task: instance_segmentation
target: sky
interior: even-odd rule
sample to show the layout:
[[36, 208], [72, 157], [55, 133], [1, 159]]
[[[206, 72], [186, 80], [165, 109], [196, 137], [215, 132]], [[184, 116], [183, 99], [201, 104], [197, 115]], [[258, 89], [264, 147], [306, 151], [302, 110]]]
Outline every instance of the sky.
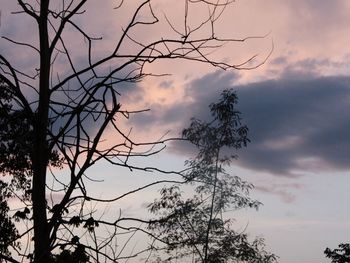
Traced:
[[[218, 97], [218, 91], [228, 88], [236, 89], [239, 100], [238, 108], [242, 113], [243, 120], [249, 126], [251, 142], [247, 148], [238, 152], [238, 159], [233, 168], [234, 173], [255, 184], [254, 194], [265, 205], [257, 212], [242, 211], [242, 225], [249, 221], [248, 230], [265, 237], [267, 245], [280, 257], [278, 262], [285, 263], [303, 262], [307, 263], [330, 262], [324, 258], [323, 252], [326, 247], [335, 248], [340, 242], [348, 242], [350, 233], [349, 212], [346, 208], [350, 195], [348, 190], [350, 165], [348, 161], [349, 141], [348, 137], [350, 125], [347, 110], [350, 105], [349, 50], [349, 1], [251, 1], [235, 1], [232, 9], [226, 11], [227, 24], [222, 25], [223, 32], [249, 36], [269, 34], [265, 39], [254, 41], [246, 46], [243, 55], [250, 56], [256, 49], [260, 62], [268, 52], [272, 42], [273, 51], [266, 63], [257, 69], [246, 71], [222, 72], [203, 68], [199, 72], [186, 68], [186, 73], [192, 76], [180, 81], [176, 75], [160, 83], [160, 87], [173, 93], [182, 85], [181, 96], [173, 102], [162, 89], [161, 98], [150, 107], [152, 110], [147, 117], [141, 116], [134, 123], [151, 130], [160, 126], [171, 127], [182, 127], [187, 120], [182, 117], [190, 115], [199, 118], [205, 118], [208, 111], [207, 106]], [[229, 52], [233, 58], [241, 58], [241, 54], [237, 54], [234, 46]], [[172, 149], [179, 154], [183, 153], [184, 149]]]
[[[238, 227], [248, 225], [247, 231], [253, 235], [263, 236], [269, 249], [279, 256], [279, 263], [324, 263], [331, 262], [324, 258], [323, 252], [326, 247], [335, 248], [340, 242], [350, 242], [350, 212], [347, 207], [350, 196], [350, 163], [348, 159], [350, 152], [350, 119], [348, 115], [350, 104], [350, 2], [346, 0], [306, 0], [302, 1], [286, 0], [236, 0], [225, 12], [218, 22], [216, 33], [226, 37], [241, 38], [253, 36], [265, 37], [225, 46], [212, 56], [239, 63], [257, 54], [251, 65], [257, 65], [268, 60], [256, 69], [222, 71], [206, 65], [180, 61], [164, 61], [147, 65], [146, 70], [153, 73], [170, 73], [171, 75], [159, 78], [148, 78], [139, 83], [122, 87], [122, 103], [133, 109], [144, 107], [151, 108], [149, 112], [130, 118], [130, 122], [139, 138], [151, 138], [170, 130], [171, 134], [179, 134], [191, 117], [208, 118], [208, 105], [216, 100], [223, 89], [235, 89], [239, 99], [238, 108], [242, 114], [243, 121], [249, 128], [249, 146], [237, 152], [238, 157], [229, 171], [256, 185], [252, 195], [264, 204], [258, 211], [239, 211], [236, 215]], [[102, 56], [120, 32], [121, 24], [128, 20], [127, 11], [133, 7], [127, 4], [124, 12], [113, 11], [116, 1], [105, 1], [103, 5], [98, 0], [89, 2], [87, 15], [89, 19], [79, 18], [78, 22], [84, 25], [91, 32], [97, 32], [105, 37], [95, 51]], [[15, 1], [2, 0], [0, 36], [19, 37], [35, 44], [37, 40], [30, 30], [35, 30], [25, 18], [15, 19], [9, 12], [17, 9]], [[172, 144], [163, 156], [152, 160], [160, 165], [180, 167], [185, 156], [190, 155], [190, 151], [180, 145]], [[31, 69], [37, 64], [28, 52], [14, 50], [8, 41], [0, 39], [0, 54], [7, 54], [13, 62], [21, 61], [21, 67]], [[155, 10], [166, 13], [176, 26], [181, 24], [182, 1], [159, 1], [154, 1]], [[165, 31], [165, 24], [150, 30], [145, 29], [135, 32], [139, 39], [146, 42], [170, 32]], [[113, 191], [114, 178], [107, 167], [100, 165], [94, 171], [103, 170], [108, 184], [104, 190]], [[65, 37], [72, 40], [72, 50], [79, 49], [80, 42], [69, 31]], [[123, 187], [132, 187], [135, 180], [125, 176], [122, 182]], [[189, 10], [194, 22], [201, 19], [202, 13]], [[75, 60], [83, 62], [84, 56], [78, 52]], [[64, 63], [58, 63], [58, 70], [64, 72]]]

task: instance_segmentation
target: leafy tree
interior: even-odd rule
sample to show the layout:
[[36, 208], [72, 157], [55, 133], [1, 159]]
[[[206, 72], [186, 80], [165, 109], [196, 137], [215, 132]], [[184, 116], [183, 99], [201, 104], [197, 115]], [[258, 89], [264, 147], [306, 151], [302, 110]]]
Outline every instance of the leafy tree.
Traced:
[[11, 191], [22, 189], [25, 194], [25, 190], [30, 190], [31, 164], [30, 158], [32, 143], [32, 135], [33, 128], [28, 116], [25, 115], [25, 111], [19, 107], [15, 97], [10, 88], [1, 78], [0, 81], [0, 161], [0, 170], [3, 175], [11, 175], [11, 184], [2, 184], [7, 188], [11, 188], [7, 195], [11, 196]]
[[89, 257], [86, 255], [84, 246], [78, 245], [74, 250], [73, 252], [64, 248], [63, 248], [61, 253], [58, 255], [53, 256], [52, 261], [55, 263], [80, 263], [89, 262]]
[[340, 244], [339, 244], [338, 248], [334, 249], [326, 248], [326, 250], [324, 252], [327, 258], [330, 258], [332, 261], [332, 263], [349, 263], [350, 261], [350, 244], [348, 243], [342, 243]]
[[[0, 180], [0, 253], [4, 256], [8, 257], [10, 254], [9, 248], [12, 247], [18, 247], [19, 244], [14, 241], [18, 238], [18, 232], [8, 213], [9, 211], [9, 207], [7, 203], [7, 200], [9, 196], [9, 194], [7, 191], [8, 185]], [[1, 263], [1, 258], [0, 261]]]
[[[120, 103], [122, 85], [137, 82], [148, 76], [158, 76], [145, 71], [147, 65], [157, 60], [176, 59], [206, 63], [221, 69], [244, 69], [251, 60], [236, 65], [211, 56], [212, 51], [229, 42], [244, 41], [250, 38], [241, 39], [221, 38], [215, 35], [215, 25], [224, 10], [232, 1], [185, 0], [182, 29], [176, 27], [167, 16], [158, 16], [150, 0], [127, 2], [134, 5], [133, 12], [125, 24], [115, 25], [122, 28], [120, 35], [114, 37], [113, 47], [102, 54], [96, 48], [103, 39], [91, 36], [87, 26], [79, 17], [90, 14], [86, 10], [93, 1], [85, 0], [58, 1], [42, 0], [16, 0], [19, 9], [13, 14], [34, 23], [34, 28], [28, 21], [28, 29], [38, 38], [37, 43], [17, 36], [13, 39], [5, 35], [0, 41], [7, 41], [18, 54], [28, 54], [28, 58], [6, 57], [6, 53], [1, 50], [0, 59], [0, 173], [4, 176], [1, 185], [0, 215], [3, 219], [2, 231], [7, 234], [0, 243], [2, 252], [0, 258], [13, 263], [28, 260], [37, 263], [75, 261], [78, 256], [83, 261], [99, 262], [104, 261], [116, 262], [121, 259], [136, 257], [148, 250], [132, 251], [126, 257], [123, 252], [127, 243], [121, 248], [116, 245], [117, 233], [123, 231], [133, 236], [137, 231], [153, 237], [148, 230], [140, 227], [140, 223], [149, 224], [149, 220], [119, 215], [112, 219], [103, 219], [95, 210], [87, 208], [86, 203], [116, 203], [127, 196], [151, 186], [173, 180], [160, 180], [109, 199], [98, 198], [88, 191], [85, 183], [93, 181], [87, 174], [91, 167], [101, 160], [128, 170], [167, 172], [154, 167], [134, 166], [131, 160], [136, 157], [146, 157], [159, 153], [168, 139], [149, 141], [137, 141], [130, 135], [131, 129], [119, 124], [127, 121], [130, 115], [141, 113], [145, 110], [131, 111]], [[167, 24], [171, 34], [145, 41], [137, 36], [139, 31], [151, 30], [159, 21]], [[211, 209], [205, 242], [209, 244], [218, 209], [216, 196]], [[191, 10], [203, 7], [209, 11], [208, 16], [199, 22], [191, 19]], [[13, 215], [13, 222], [8, 201], [11, 196], [23, 205]], [[126, 12], [122, 9], [127, 3], [121, 0], [115, 3], [115, 11], [125, 18]], [[212, 188], [204, 187], [203, 191], [216, 190], [221, 187], [219, 179], [214, 179]], [[65, 178], [58, 177], [55, 168], [64, 168]], [[210, 247], [206, 246], [205, 258], [211, 255]], [[75, 42], [66, 38], [72, 33], [75, 37]], [[19, 248], [18, 243], [26, 240], [26, 244]], [[29, 61], [37, 63], [32, 67], [27, 66]], [[52, 201], [49, 197], [55, 194], [58, 198]], [[16, 224], [22, 226], [21, 231], [16, 230]], [[193, 166], [201, 165], [194, 160]], [[215, 175], [223, 172], [218, 168]], [[90, 19], [96, 19], [95, 13]]]
[[233, 221], [225, 215], [226, 211], [248, 207], [257, 209], [260, 203], [250, 198], [248, 194], [252, 186], [238, 177], [229, 175], [224, 168], [237, 156], [228, 154], [234, 149], [238, 149], [246, 145], [249, 141], [247, 136], [248, 128], [241, 124], [240, 112], [236, 110], [237, 96], [232, 90], [225, 90], [222, 94], [220, 101], [209, 106], [212, 118], [208, 123], [193, 118], [190, 127], [183, 131], [183, 137], [197, 146], [199, 151], [195, 158], [187, 161], [188, 171], [185, 176], [188, 184], [194, 185], [194, 197], [183, 198], [181, 188], [177, 185], [162, 189], [161, 198], [150, 205], [150, 212], [160, 215], [160, 219], [149, 226], [167, 246], [163, 248], [170, 256], [166, 259], [170, 261], [175, 258], [193, 257], [194, 261], [206, 263], [213, 262], [275, 262], [276, 258], [273, 254], [267, 253], [264, 249], [264, 243], [262, 239], [256, 239], [250, 243], [247, 234], [235, 231], [232, 227]]

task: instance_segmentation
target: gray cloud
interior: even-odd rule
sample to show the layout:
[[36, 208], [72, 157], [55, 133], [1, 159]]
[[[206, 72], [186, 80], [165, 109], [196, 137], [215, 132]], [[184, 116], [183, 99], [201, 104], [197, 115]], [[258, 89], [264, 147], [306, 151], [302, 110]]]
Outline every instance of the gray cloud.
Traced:
[[328, 76], [334, 74], [336, 72], [343, 74], [348, 74], [350, 65], [349, 60], [349, 55], [345, 53], [341, 58], [337, 59], [321, 58], [309, 58], [293, 61], [290, 57], [282, 56], [277, 57], [271, 60], [269, 64], [269, 68], [267, 71], [269, 75], [274, 77], [279, 76], [279, 78], [288, 79], [310, 79], [311, 77], [315, 78], [327, 75]]
[[240, 109], [244, 114], [244, 118], [250, 130], [252, 143], [240, 153], [239, 165], [256, 170], [261, 170], [280, 175], [296, 175], [306, 171], [312, 171], [316, 172], [325, 169], [345, 170], [350, 168], [346, 157], [350, 152], [350, 140], [346, 139], [350, 131], [349, 117], [346, 112], [350, 105], [350, 78], [342, 77], [315, 77], [317, 78], [304, 79], [267, 81], [238, 87], [238, 95], [240, 99]]
[[206, 75], [199, 79], [197, 79], [190, 83], [185, 88], [185, 94], [183, 100], [171, 105], [167, 105], [155, 103], [148, 105], [150, 110], [146, 113], [135, 115], [130, 118], [131, 124], [137, 128], [150, 130], [154, 127], [167, 126], [171, 126], [174, 133], [179, 134], [183, 128], [187, 126], [191, 118], [195, 117], [199, 119], [204, 119], [208, 118], [208, 105], [218, 99], [220, 94], [219, 90], [230, 88], [233, 82], [239, 78], [239, 74], [221, 74], [219, 71], [211, 74]]
[[348, 6], [348, 1], [344, 0], [332, 1], [306, 0], [302, 1], [286, 1], [286, 5], [291, 12], [290, 12], [292, 23], [294, 26], [295, 32], [300, 33], [311, 34], [314, 36], [320, 36], [322, 35], [326, 38], [328, 34], [334, 30], [339, 29], [340, 24], [345, 24], [349, 21], [348, 12], [349, 4]]
[[[326, 169], [338, 171], [350, 169], [348, 158], [350, 154], [350, 141], [347, 137], [350, 133], [350, 118], [347, 113], [350, 106], [350, 78], [342, 76], [322, 77], [311, 75], [309, 77], [303, 76], [298, 79], [298, 76], [278, 79], [243, 85], [235, 85], [238, 75], [224, 74], [216, 72], [207, 75], [188, 84], [185, 96], [192, 99], [169, 106], [158, 105], [158, 110], [154, 113], [150, 112], [147, 121], [138, 124], [149, 126], [174, 123], [178, 127], [185, 127], [192, 116], [202, 119], [209, 118], [208, 105], [217, 100], [221, 90], [231, 87], [236, 90], [239, 98], [238, 108], [242, 113], [243, 121], [249, 126], [251, 142], [246, 149], [242, 149], [238, 152], [239, 158], [236, 163], [242, 167], [257, 171], [262, 171], [281, 176], [297, 176], [307, 172], [320, 172]], [[173, 148], [175, 152], [186, 151], [187, 147], [181, 146]]]
[[291, 1], [289, 1], [289, 5], [305, 15], [308, 15], [312, 17], [318, 17], [328, 21], [329, 17], [339, 17], [339, 11], [341, 11], [347, 8], [347, 0], [331, 1], [308, 0], [305, 0], [301, 2]]
[[296, 198], [295, 194], [291, 193], [290, 189], [297, 190], [301, 189], [305, 186], [299, 184], [293, 183], [295, 184], [282, 184], [271, 183], [267, 184], [257, 184], [253, 187], [257, 190], [261, 192], [271, 194], [279, 197], [282, 201], [286, 203], [290, 203], [295, 202]]

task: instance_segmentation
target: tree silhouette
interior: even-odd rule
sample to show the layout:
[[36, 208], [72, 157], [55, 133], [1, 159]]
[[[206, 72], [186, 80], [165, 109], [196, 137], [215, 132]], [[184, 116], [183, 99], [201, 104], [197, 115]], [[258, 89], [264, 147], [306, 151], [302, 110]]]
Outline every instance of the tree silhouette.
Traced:
[[264, 249], [264, 243], [262, 239], [256, 239], [250, 243], [247, 234], [234, 231], [232, 227], [233, 222], [231, 218], [225, 215], [226, 211], [248, 207], [257, 209], [260, 203], [248, 197], [248, 193], [252, 186], [236, 176], [232, 176], [225, 172], [224, 166], [229, 165], [236, 156], [229, 153], [246, 145], [249, 141], [247, 136], [248, 128], [241, 124], [240, 112], [236, 110], [237, 96], [232, 90], [224, 90], [219, 101], [210, 105], [210, 110], [212, 118], [209, 123], [193, 118], [189, 128], [183, 130], [183, 137], [197, 146], [199, 151], [195, 158], [187, 162], [189, 169], [185, 176], [187, 180], [186, 184], [195, 185], [194, 196], [184, 199], [179, 184], [161, 190], [161, 198], [150, 205], [150, 211], [162, 217], [149, 226], [167, 246], [158, 248], [158, 250], [165, 249], [170, 255], [168, 259], [191, 257], [196, 262], [208, 263], [213, 262], [275, 262], [276, 258], [273, 254], [267, 253]]
[[5, 257], [11, 256], [10, 255], [9, 247], [17, 247], [18, 245], [19, 244], [14, 241], [18, 238], [18, 233], [16, 228], [14, 224], [8, 214], [9, 210], [9, 207], [7, 203], [7, 198], [8, 200], [9, 195], [7, 191], [8, 185], [5, 183], [1, 181], [0, 184], [0, 189], [1, 193], [0, 198], [0, 253]]
[[[1, 185], [2, 197], [1, 204], [2, 230], [6, 235], [1, 239], [0, 258], [11, 262], [19, 262], [27, 259], [36, 263], [59, 262], [76, 258], [97, 262], [105, 261], [116, 262], [120, 259], [134, 257], [148, 250], [132, 251], [126, 256], [122, 254], [126, 246], [118, 247], [113, 243], [121, 229], [132, 236], [137, 231], [155, 238], [147, 229], [140, 227], [141, 223], [146, 224], [154, 223], [140, 218], [125, 217], [120, 214], [113, 219], [104, 219], [93, 210], [87, 211], [86, 204], [90, 202], [106, 204], [115, 203], [136, 192], [167, 181], [157, 181], [110, 199], [97, 198], [86, 189], [86, 182], [92, 180], [86, 174], [93, 165], [102, 161], [130, 170], [166, 172], [154, 167], [135, 166], [130, 162], [133, 158], [151, 156], [160, 152], [169, 138], [152, 141], [137, 141], [131, 137], [131, 129], [119, 124], [127, 121], [130, 115], [142, 113], [144, 109], [133, 111], [120, 104], [121, 86], [126, 83], [135, 83], [148, 76], [158, 76], [144, 70], [148, 64], [159, 60], [172, 59], [206, 63], [221, 69], [237, 69], [248, 68], [253, 58], [236, 65], [211, 56], [212, 52], [230, 42], [245, 41], [250, 38], [241, 39], [221, 38], [214, 34], [215, 25], [224, 10], [232, 1], [186, 0], [183, 16], [183, 30], [178, 29], [165, 14], [164, 18], [157, 15], [150, 0], [138, 1], [127, 23], [116, 26], [123, 28], [120, 35], [116, 37], [112, 48], [101, 55], [96, 48], [102, 39], [98, 37], [92, 37], [79, 18], [85, 15], [90, 0], [55, 1], [43, 0], [37, 1], [16, 0], [19, 10], [14, 12], [16, 16], [30, 18], [36, 28], [27, 27], [39, 38], [37, 44], [4, 36], [1, 41], [8, 41], [16, 52], [28, 52], [37, 64], [32, 68], [27, 68], [26, 59], [17, 59], [0, 54], [1, 129], [0, 173], [5, 176]], [[165, 22], [172, 33], [154, 40], [144, 40], [138, 37], [138, 30], [150, 30], [161, 21]], [[196, 24], [191, 19], [190, 8], [206, 7], [209, 12], [206, 18]], [[15, 212], [7, 209], [10, 196], [22, 204]], [[66, 175], [64, 178], [56, 176], [56, 170], [61, 167]], [[16, 222], [22, 224], [21, 231], [15, 229], [15, 224], [10, 220], [12, 215]], [[120, 0], [115, 7], [116, 12], [127, 4]], [[210, 220], [214, 222], [216, 209], [212, 208]], [[69, 41], [68, 34], [74, 34], [75, 41]], [[213, 223], [209, 222], [207, 232], [211, 233]], [[20, 249], [19, 242], [26, 243]], [[75, 42], [82, 43], [77, 49]], [[80, 59], [83, 51], [86, 58]], [[55, 194], [60, 198], [50, 199]]]
[[[0, 81], [0, 123], [1, 127], [0, 132], [0, 160], [1, 158], [0, 169], [3, 175], [10, 175], [12, 176], [10, 184], [6, 184], [6, 188], [10, 187], [12, 191], [18, 189], [25, 191], [30, 189], [31, 165], [30, 155], [32, 150], [32, 143], [33, 127], [31, 126], [31, 122], [23, 109], [19, 108], [15, 100], [16, 99], [8, 85], [1, 80]], [[11, 191], [7, 193], [11, 195]]]
[[350, 262], [350, 244], [346, 243], [341, 243], [343, 244], [339, 244], [338, 248], [331, 250], [330, 248], [326, 248], [326, 249], [324, 252], [327, 258], [330, 258], [332, 261], [332, 263], [346, 263]]

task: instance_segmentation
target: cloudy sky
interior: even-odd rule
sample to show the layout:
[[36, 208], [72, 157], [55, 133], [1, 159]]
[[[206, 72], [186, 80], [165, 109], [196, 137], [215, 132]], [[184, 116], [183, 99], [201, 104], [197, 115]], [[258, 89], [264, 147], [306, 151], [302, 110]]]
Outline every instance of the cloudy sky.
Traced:
[[[217, 71], [199, 67], [198, 72], [190, 67], [175, 70], [180, 76], [185, 70], [186, 78], [180, 78], [175, 75], [158, 84], [157, 89], [161, 89], [161, 95], [150, 103], [152, 111], [136, 120], [135, 125], [146, 127], [150, 130], [162, 127], [179, 129], [187, 124], [189, 115], [204, 119], [208, 111], [207, 106], [216, 99], [221, 89], [232, 88], [237, 91], [239, 102], [238, 108], [250, 130], [251, 142], [247, 148], [238, 152], [239, 157], [232, 172], [254, 183], [256, 196], [265, 204], [258, 213], [246, 214], [242, 216], [249, 222], [250, 229], [256, 234], [265, 236], [267, 243], [280, 257], [280, 263], [311, 262], [330, 262], [324, 258], [323, 251], [327, 246], [335, 248], [340, 242], [349, 242], [350, 230], [350, 212], [346, 208], [350, 195], [348, 188], [350, 181], [349, 143], [350, 119], [347, 113], [350, 106], [350, 51], [349, 47], [350, 1], [294, 1], [290, 0], [278, 1], [271, 0], [261, 1], [238, 1], [226, 13], [225, 22], [220, 29], [227, 34], [255, 36], [269, 33], [265, 39], [250, 42], [244, 47], [231, 47], [226, 53], [239, 60], [244, 55], [258, 54], [257, 63], [265, 58], [273, 44], [273, 53], [265, 64], [255, 70], [227, 72]], [[175, 147], [174, 152], [184, 153]]]
[[[249, 126], [251, 143], [246, 148], [238, 152], [239, 157], [232, 168], [232, 172], [255, 184], [254, 195], [265, 205], [257, 212], [245, 211], [238, 215], [238, 223], [244, 226], [249, 222], [247, 230], [253, 234], [264, 236], [268, 247], [280, 257], [279, 263], [327, 263], [322, 251], [328, 246], [334, 248], [341, 242], [350, 242], [350, 212], [348, 208], [350, 177], [350, 138], [350, 119], [349, 114], [350, 102], [350, 0], [305, 0], [301, 1], [287, 0], [237, 0], [224, 14], [217, 26], [217, 34], [227, 37], [240, 38], [251, 36], [266, 36], [261, 39], [255, 39], [226, 46], [215, 53], [217, 57], [239, 63], [257, 54], [251, 65], [257, 65], [269, 57], [267, 61], [257, 69], [236, 71], [220, 71], [206, 65], [168, 61], [147, 65], [148, 72], [173, 74], [162, 78], [150, 78], [136, 85], [123, 87], [124, 97], [123, 102], [131, 108], [148, 107], [152, 110], [130, 120], [136, 131], [141, 128], [140, 136], [148, 137], [168, 130], [177, 135], [188, 123], [190, 117], [207, 118], [209, 104], [217, 99], [221, 90], [229, 88], [236, 90], [239, 98], [238, 108], [242, 113], [243, 121]], [[116, 1], [105, 1], [105, 6], [96, 0], [91, 0], [89, 11], [93, 18], [79, 21], [93, 32], [98, 31], [105, 39], [96, 51], [102, 53], [108, 49], [116, 33], [112, 24], [119, 30], [128, 17], [122, 13], [114, 14], [113, 7]], [[28, 39], [35, 44], [37, 40], [25, 26], [30, 24], [26, 19], [13, 19], [9, 12], [16, 10], [15, 0], [2, 0], [0, 35]], [[33, 68], [37, 61], [30, 59], [28, 53], [14, 51], [6, 40], [0, 39], [0, 53], [8, 55], [15, 62], [19, 57], [26, 62], [21, 67]], [[165, 12], [176, 25], [177, 15], [183, 6], [182, 1], [159, 1], [154, 1], [155, 10]], [[180, 164], [187, 149], [172, 144], [165, 157], [160, 160], [167, 164]], [[162, 35], [164, 28], [160, 26], [151, 31], [143, 30], [137, 32], [138, 38], [145, 41]], [[75, 43], [74, 35], [66, 35], [72, 39], [73, 48], [79, 48], [79, 42]], [[194, 21], [197, 14], [193, 11]]]

